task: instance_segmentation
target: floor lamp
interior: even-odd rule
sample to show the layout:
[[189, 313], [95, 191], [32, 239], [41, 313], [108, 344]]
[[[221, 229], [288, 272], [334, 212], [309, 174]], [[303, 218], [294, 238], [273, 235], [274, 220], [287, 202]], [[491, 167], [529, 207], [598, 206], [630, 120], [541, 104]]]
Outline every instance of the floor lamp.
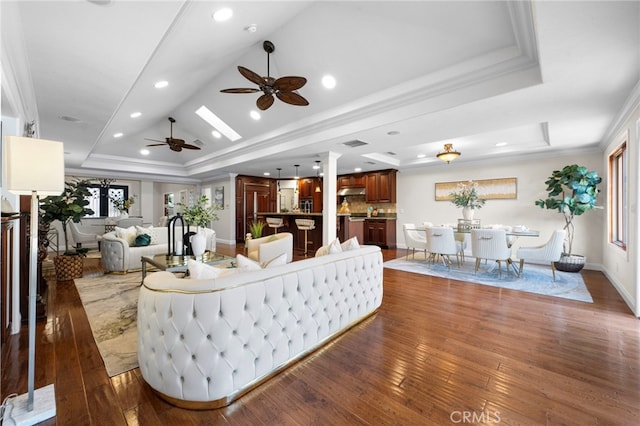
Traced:
[[35, 343], [36, 285], [38, 278], [37, 274], [38, 234], [39, 213], [38, 196], [59, 195], [64, 191], [64, 156], [63, 143], [52, 141], [14, 136], [7, 136], [5, 139], [3, 168], [5, 188], [10, 192], [19, 195], [31, 195], [30, 220], [29, 290], [29, 304], [28, 323], [29, 331], [28, 374], [28, 393], [19, 396], [10, 401], [12, 407], [6, 408], [2, 423], [10, 424], [9, 418], [17, 425], [32, 425], [43, 421], [56, 415], [55, 393], [53, 383], [34, 391], [35, 359]]

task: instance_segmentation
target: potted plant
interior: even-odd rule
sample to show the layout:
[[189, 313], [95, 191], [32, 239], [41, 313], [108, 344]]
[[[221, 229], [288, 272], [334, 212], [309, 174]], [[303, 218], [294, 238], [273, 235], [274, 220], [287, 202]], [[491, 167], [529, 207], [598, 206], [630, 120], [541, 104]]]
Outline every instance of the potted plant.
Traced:
[[249, 226], [249, 230], [253, 239], [262, 237], [262, 233], [265, 225], [265, 223], [261, 221], [256, 221], [258, 222], [252, 222]]
[[452, 198], [451, 202], [456, 206], [463, 208], [463, 216], [465, 220], [472, 220], [473, 218], [475, 209], [480, 209], [485, 204], [486, 200], [479, 197], [477, 191], [478, 184], [470, 180], [466, 183], [458, 183], [456, 191], [449, 193]]
[[595, 171], [590, 171], [585, 167], [574, 164], [565, 166], [562, 170], [555, 170], [546, 182], [548, 195], [547, 199], [539, 199], [534, 203], [539, 207], [558, 211], [563, 215], [565, 222], [564, 228], [567, 234], [562, 255], [560, 261], [554, 263], [558, 270], [569, 272], [578, 272], [583, 268], [586, 259], [582, 255], [573, 255], [572, 250], [574, 235], [574, 218], [594, 208], [599, 191], [598, 186], [602, 180]]
[[210, 222], [218, 220], [217, 211], [219, 207], [215, 204], [209, 204], [208, 197], [203, 195], [195, 201], [194, 206], [188, 206], [183, 203], [176, 204], [181, 210], [182, 216], [187, 225], [193, 226], [197, 226], [197, 232], [192, 235], [189, 242], [191, 251], [195, 256], [200, 256], [204, 253], [206, 246], [206, 237], [202, 231]]
[[65, 251], [63, 255], [55, 258], [54, 263], [58, 280], [66, 280], [82, 276], [82, 261], [89, 249], [77, 246], [71, 251], [68, 236], [68, 226], [69, 220], [78, 223], [85, 215], [91, 215], [95, 212], [86, 206], [90, 205], [89, 199], [92, 195], [88, 188], [91, 180], [76, 179], [65, 183], [65, 188], [62, 194], [57, 196], [48, 196], [40, 201], [40, 221], [47, 230], [55, 220], [60, 221], [64, 235]]

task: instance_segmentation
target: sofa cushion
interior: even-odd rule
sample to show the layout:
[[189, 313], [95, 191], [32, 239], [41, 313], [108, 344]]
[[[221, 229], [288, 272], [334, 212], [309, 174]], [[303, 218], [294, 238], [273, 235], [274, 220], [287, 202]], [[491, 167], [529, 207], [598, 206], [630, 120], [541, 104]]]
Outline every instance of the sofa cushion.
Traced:
[[268, 261], [261, 264], [261, 263], [248, 258], [240, 254], [236, 255], [237, 266], [238, 270], [242, 272], [253, 271], [270, 268], [276, 266], [285, 265], [287, 260], [287, 253], [283, 253]]
[[136, 226], [132, 226], [127, 228], [121, 228], [116, 226], [115, 229], [116, 237], [127, 241], [129, 246], [133, 246], [135, 242], [137, 235], [137, 231], [135, 227]]
[[214, 279], [219, 278], [223, 276], [229, 275], [237, 272], [237, 269], [227, 268], [220, 268], [205, 264], [205, 263], [196, 261], [190, 258], [187, 263], [187, 267], [189, 274], [189, 279]]
[[325, 255], [339, 253], [343, 251], [338, 238], [334, 240], [329, 244], [325, 246], [320, 247], [316, 252], [315, 257], [323, 256]]
[[358, 242], [357, 237], [353, 237], [340, 244], [341, 246], [342, 251], [346, 251], [353, 250], [360, 248], [360, 246]]
[[167, 231], [167, 227], [156, 227], [150, 226], [147, 228], [140, 226], [136, 226], [137, 235], [146, 234], [150, 236], [151, 240], [150, 244], [160, 244], [166, 242], [167, 236], [166, 237]]
[[138, 247], [142, 246], [146, 246], [150, 245], [151, 239], [149, 235], [145, 233], [142, 233], [137, 235], [134, 243], [134, 246]]

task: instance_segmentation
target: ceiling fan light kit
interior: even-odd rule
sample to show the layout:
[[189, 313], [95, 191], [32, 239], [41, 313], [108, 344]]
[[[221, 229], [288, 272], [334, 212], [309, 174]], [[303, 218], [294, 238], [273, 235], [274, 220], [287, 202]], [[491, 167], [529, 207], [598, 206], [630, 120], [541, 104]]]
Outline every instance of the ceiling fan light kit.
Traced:
[[263, 77], [245, 67], [238, 66], [239, 72], [248, 80], [259, 86], [259, 88], [233, 88], [220, 90], [224, 93], [240, 94], [255, 93], [262, 91], [263, 93], [257, 100], [256, 105], [261, 110], [265, 110], [272, 106], [275, 100], [274, 95], [283, 102], [293, 105], [302, 106], [310, 105], [308, 101], [296, 92], [306, 84], [306, 78], [298, 76], [287, 76], [276, 79], [270, 76], [270, 54], [274, 52], [275, 48], [274, 44], [267, 40], [263, 42], [263, 48], [267, 54], [267, 76]]
[[454, 151], [453, 146], [452, 144], [444, 144], [444, 151], [437, 154], [438, 158], [444, 161], [448, 164], [452, 161], [459, 157], [461, 154], [460, 152]]

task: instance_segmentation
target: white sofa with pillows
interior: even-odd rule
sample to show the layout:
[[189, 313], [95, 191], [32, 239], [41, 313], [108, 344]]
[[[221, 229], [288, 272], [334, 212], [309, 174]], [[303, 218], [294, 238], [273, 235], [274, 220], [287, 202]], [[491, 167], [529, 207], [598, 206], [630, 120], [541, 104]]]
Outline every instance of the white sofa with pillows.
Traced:
[[[102, 266], [105, 272], [125, 273], [132, 271], [140, 270], [142, 266], [141, 256], [153, 256], [159, 254], [167, 254], [169, 237], [167, 227], [155, 227], [151, 226], [147, 228], [139, 226], [132, 226], [127, 228], [116, 227], [114, 231], [104, 234], [101, 240], [101, 258]], [[203, 228], [207, 239], [206, 250], [216, 251], [216, 235], [213, 229]], [[150, 240], [148, 245], [136, 245], [136, 239], [141, 240], [140, 234], [145, 234], [149, 236]], [[175, 239], [182, 240], [182, 227], [175, 228], [180, 235]]]
[[379, 247], [351, 245], [352, 249], [286, 264], [286, 255], [282, 254], [263, 269], [259, 263], [238, 254], [236, 269], [216, 268], [191, 260], [188, 265], [191, 278], [183, 278], [168, 272], [155, 272], [147, 276], [140, 291], [138, 303], [138, 357], [142, 376], [155, 392], [172, 404], [186, 408], [201, 409], [223, 407], [253, 388], [376, 312], [381, 304], [383, 295], [383, 258]]

